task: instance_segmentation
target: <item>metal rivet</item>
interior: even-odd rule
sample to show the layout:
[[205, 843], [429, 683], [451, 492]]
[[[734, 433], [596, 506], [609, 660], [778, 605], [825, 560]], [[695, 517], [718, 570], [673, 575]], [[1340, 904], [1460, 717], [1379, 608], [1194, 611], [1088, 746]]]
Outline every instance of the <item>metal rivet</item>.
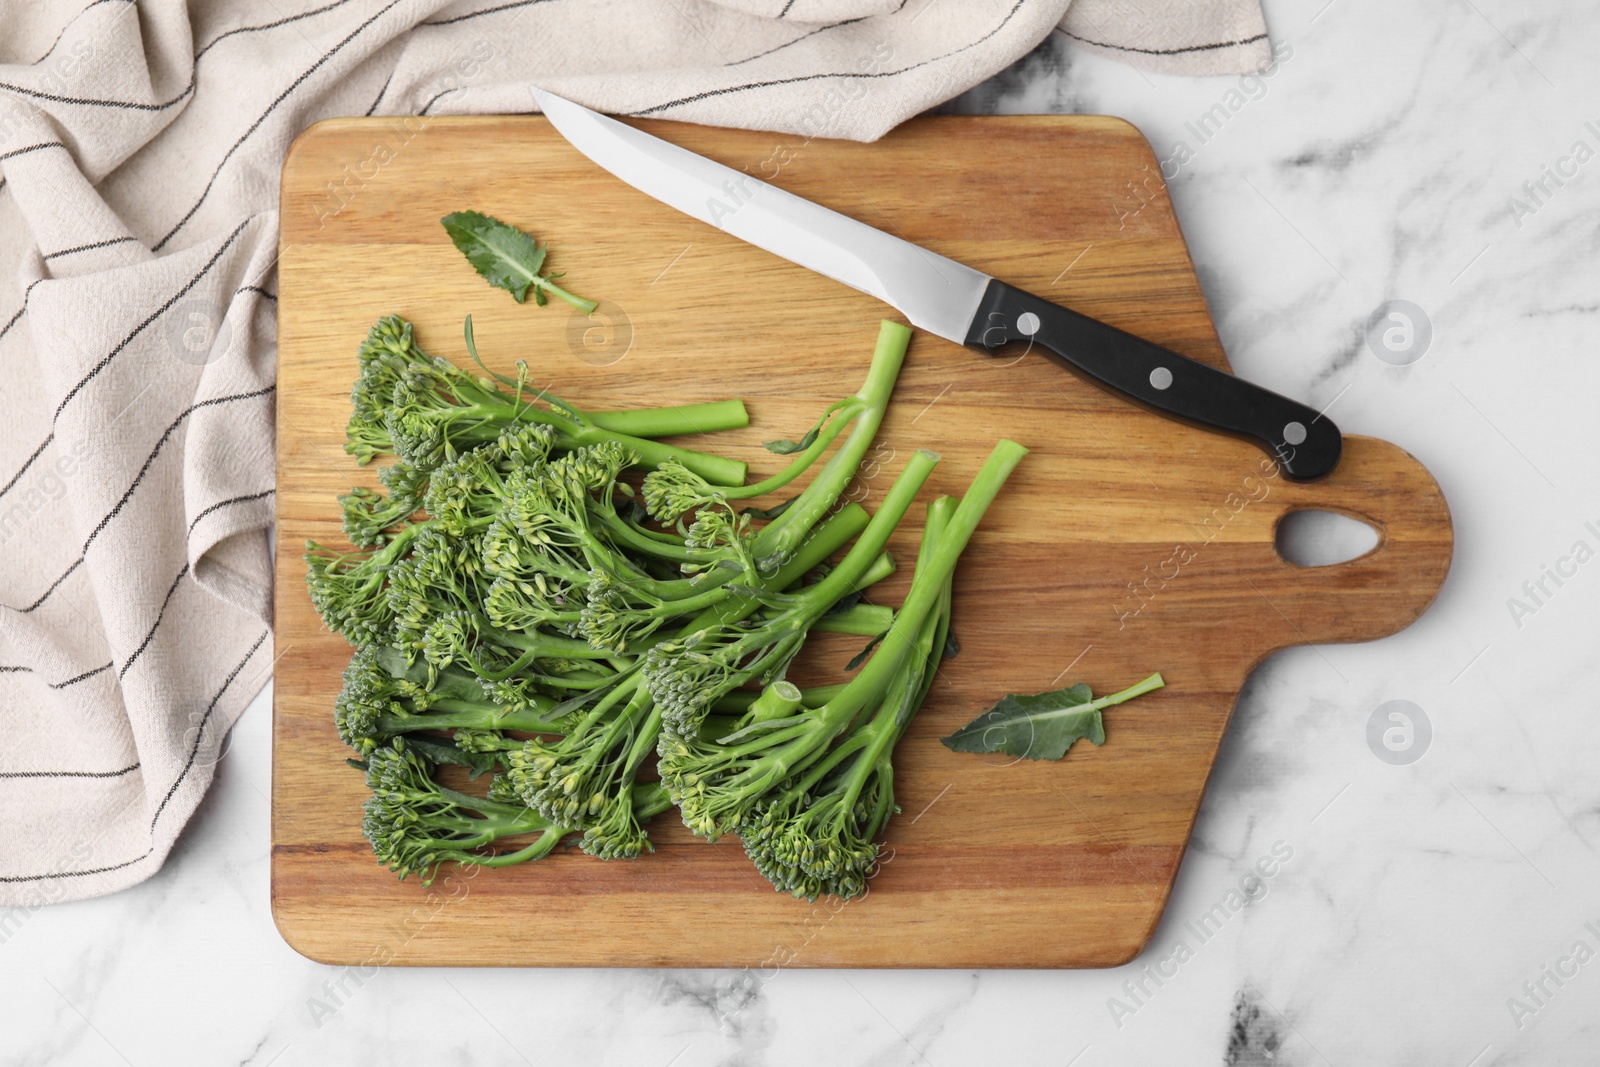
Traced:
[[1041, 323], [1039, 317], [1031, 311], [1022, 313], [1017, 320], [1017, 329], [1024, 335], [1030, 337], [1034, 336], [1040, 328]]
[[1303, 424], [1297, 421], [1292, 421], [1283, 428], [1283, 437], [1286, 443], [1292, 445], [1299, 445], [1307, 439], [1307, 429]]
[[1166, 367], [1156, 367], [1150, 372], [1149, 379], [1151, 386], [1157, 390], [1166, 390], [1172, 385], [1174, 378], [1171, 370]]

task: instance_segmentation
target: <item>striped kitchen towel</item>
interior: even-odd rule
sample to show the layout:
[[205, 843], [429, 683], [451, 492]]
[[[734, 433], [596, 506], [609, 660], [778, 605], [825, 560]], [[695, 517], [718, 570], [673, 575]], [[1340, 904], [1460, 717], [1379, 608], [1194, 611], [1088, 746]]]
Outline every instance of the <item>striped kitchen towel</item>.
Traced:
[[628, 114], [864, 140], [1002, 70], [1056, 30], [1133, 61], [1173, 71], [1242, 71], [1267, 57], [1256, 0], [871, 0], [274, 0], [0, 0], [0, 501], [0, 905], [27, 908], [119, 890], [157, 871], [206, 790], [232, 722], [272, 673], [269, 529], [272, 517], [277, 178], [287, 145], [322, 117], [529, 111], [529, 80], [593, 107]]

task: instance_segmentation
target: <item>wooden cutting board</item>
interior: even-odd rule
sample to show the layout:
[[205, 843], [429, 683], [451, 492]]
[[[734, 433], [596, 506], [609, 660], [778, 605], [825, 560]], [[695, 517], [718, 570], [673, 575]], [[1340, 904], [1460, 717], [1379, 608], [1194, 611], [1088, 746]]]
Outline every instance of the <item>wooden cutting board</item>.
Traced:
[[[380, 315], [410, 318], [428, 350], [464, 363], [461, 318], [471, 312], [480, 349], [498, 371], [525, 357], [538, 381], [592, 410], [744, 397], [755, 425], [696, 445], [752, 460], [761, 475], [780, 466], [758, 442], [798, 433], [863, 378], [884, 305], [681, 216], [599, 171], [537, 118], [335, 120], [315, 126], [293, 145], [283, 172], [278, 421], [277, 628], [271, 902], [282, 935], [303, 954], [330, 963], [561, 965], [1003, 967], [1105, 966], [1131, 959], [1151, 936], [1169, 893], [1238, 692], [1255, 663], [1286, 645], [1376, 639], [1410, 624], [1434, 598], [1452, 557], [1451, 520], [1437, 484], [1410, 454], [1380, 440], [1351, 436], [1337, 472], [1317, 484], [1288, 484], [1248, 445], [1169, 422], [1106, 395], [1035, 356], [987, 359], [925, 333], [916, 336], [875, 456], [878, 473], [854, 487], [869, 509], [915, 447], [944, 455], [924, 495], [961, 492], [996, 438], [1010, 435], [1033, 449], [985, 520], [959, 570], [954, 620], [961, 645], [896, 754], [899, 817], [890, 824], [884, 868], [862, 900], [808, 904], [771, 891], [730, 837], [714, 845], [693, 838], [669, 812], [653, 822], [654, 856], [607, 863], [573, 852], [514, 869], [441, 877], [429, 891], [378, 867], [359, 831], [364, 785], [336, 738], [330, 711], [350, 649], [321, 626], [304, 592], [303, 541], [341, 542], [335, 494], [374, 481], [341, 451], [357, 344]], [[1186, 248], [1147, 142], [1125, 121], [1099, 117], [919, 118], [873, 146], [652, 122], [652, 132], [1195, 358], [1227, 367]], [[1107, 713], [1107, 744], [1078, 747], [1060, 764], [952, 754], [936, 741], [1009, 691], [1035, 692], [1079, 681], [1112, 692], [1159, 669], [1168, 688]], [[607, 301], [593, 321], [560, 306], [521, 306], [475, 277], [437, 222], [458, 209], [484, 210], [539, 234], [573, 290]], [[1273, 548], [1277, 521], [1302, 507], [1345, 512], [1379, 529], [1379, 547], [1360, 559], [1319, 569], [1291, 566]], [[820, 637], [808, 663], [836, 671], [861, 641]], [[920, 507], [893, 541], [900, 560], [914, 558]], [[873, 593], [898, 605], [904, 573]]]

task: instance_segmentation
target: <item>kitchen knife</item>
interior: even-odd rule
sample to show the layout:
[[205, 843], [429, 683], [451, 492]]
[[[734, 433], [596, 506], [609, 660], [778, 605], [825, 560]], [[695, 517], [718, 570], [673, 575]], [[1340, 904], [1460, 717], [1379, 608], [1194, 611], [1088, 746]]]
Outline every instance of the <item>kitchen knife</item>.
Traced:
[[1060, 364], [1141, 405], [1190, 424], [1250, 439], [1276, 458], [1287, 476], [1303, 481], [1327, 475], [1338, 462], [1343, 440], [1337, 427], [1319, 412], [1264, 388], [1026, 292], [997, 279], [535, 87], [532, 94], [553, 126], [581, 153], [634, 188], [745, 241], [885, 301], [905, 315], [913, 325], [957, 343], [991, 353], [1011, 343], [1035, 344]]

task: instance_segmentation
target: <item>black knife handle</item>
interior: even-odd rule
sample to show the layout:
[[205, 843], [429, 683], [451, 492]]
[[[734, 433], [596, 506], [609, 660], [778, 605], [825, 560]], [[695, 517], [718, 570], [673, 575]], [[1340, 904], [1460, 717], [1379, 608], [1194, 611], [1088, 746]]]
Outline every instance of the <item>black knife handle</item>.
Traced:
[[1343, 437], [1333, 422], [1312, 409], [1234, 375], [1216, 369], [997, 280], [990, 279], [965, 343], [990, 353], [1013, 342], [1034, 342], [1057, 362], [1096, 383], [1158, 413], [1204, 428], [1250, 439], [1276, 458], [1289, 478], [1306, 481], [1327, 475], [1338, 463]]

